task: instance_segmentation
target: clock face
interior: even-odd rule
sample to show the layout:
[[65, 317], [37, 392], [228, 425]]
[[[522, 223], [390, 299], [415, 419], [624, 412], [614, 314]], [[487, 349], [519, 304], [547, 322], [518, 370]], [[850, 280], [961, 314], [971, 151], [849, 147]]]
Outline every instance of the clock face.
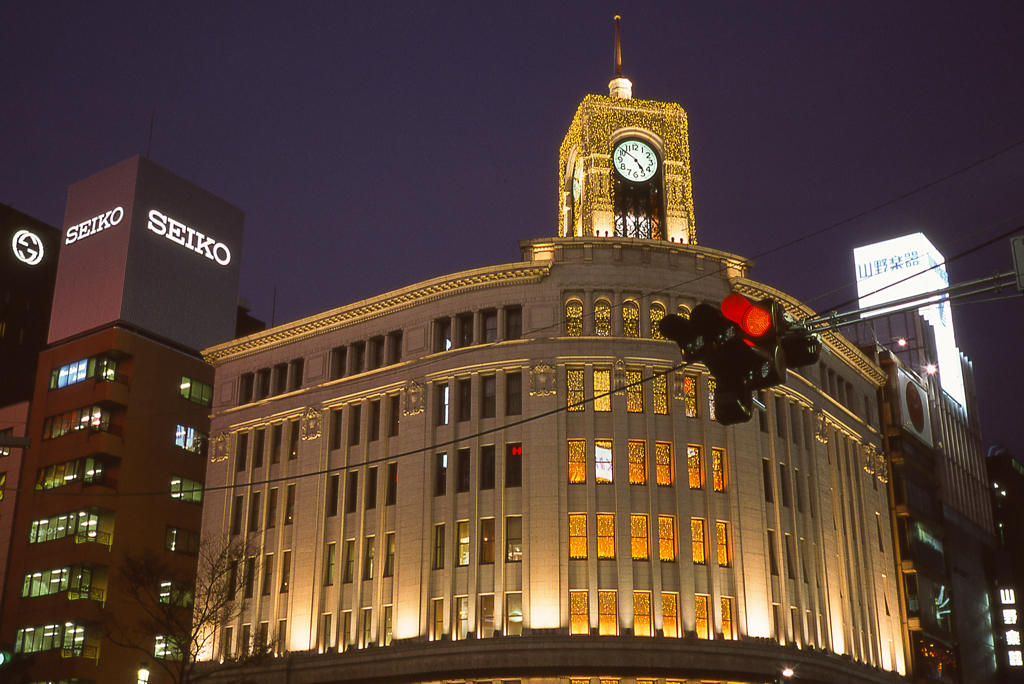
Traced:
[[582, 187], [582, 163], [577, 162], [574, 172], [572, 184], [572, 192], [574, 200], [578, 200], [580, 196]]
[[618, 144], [613, 153], [613, 164], [617, 173], [626, 180], [639, 183], [650, 180], [658, 170], [658, 159], [654, 150], [644, 142], [637, 140], [627, 140]]

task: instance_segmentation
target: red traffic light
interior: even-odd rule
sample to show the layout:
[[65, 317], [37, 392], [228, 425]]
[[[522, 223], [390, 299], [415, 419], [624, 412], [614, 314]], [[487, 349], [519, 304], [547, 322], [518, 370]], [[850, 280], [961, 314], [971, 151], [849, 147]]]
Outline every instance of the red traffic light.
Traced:
[[772, 330], [773, 324], [771, 312], [753, 304], [744, 296], [738, 293], [732, 293], [722, 300], [721, 311], [725, 317], [740, 325], [741, 329], [747, 334], [753, 337], [761, 337]]

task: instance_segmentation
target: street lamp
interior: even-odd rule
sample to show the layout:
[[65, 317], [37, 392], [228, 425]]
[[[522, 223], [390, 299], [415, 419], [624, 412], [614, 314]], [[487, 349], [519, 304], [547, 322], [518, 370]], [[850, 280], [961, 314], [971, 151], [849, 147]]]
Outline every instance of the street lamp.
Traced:
[[148, 684], [149, 680], [150, 671], [148, 662], [141, 662], [137, 674], [137, 684]]

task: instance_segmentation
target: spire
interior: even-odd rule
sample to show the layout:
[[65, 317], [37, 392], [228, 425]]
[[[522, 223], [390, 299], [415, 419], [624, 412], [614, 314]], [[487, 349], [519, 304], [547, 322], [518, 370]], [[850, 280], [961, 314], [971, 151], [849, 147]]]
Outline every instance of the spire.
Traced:
[[610, 98], [631, 99], [631, 91], [632, 83], [627, 79], [622, 77], [621, 66], [620, 25], [620, 15], [614, 16], [615, 24], [615, 58], [616, 76], [609, 84]]

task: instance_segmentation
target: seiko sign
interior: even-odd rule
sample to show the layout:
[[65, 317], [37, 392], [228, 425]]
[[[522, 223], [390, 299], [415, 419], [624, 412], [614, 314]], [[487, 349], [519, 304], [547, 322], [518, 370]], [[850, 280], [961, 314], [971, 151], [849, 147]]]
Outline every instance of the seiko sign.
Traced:
[[231, 262], [231, 254], [229, 249], [224, 243], [219, 242], [188, 226], [155, 210], [150, 210], [148, 228], [155, 233], [175, 242], [212, 260], [223, 266]]
[[115, 209], [99, 215], [88, 220], [72, 226], [67, 229], [65, 244], [69, 245], [79, 240], [83, 239], [108, 228], [118, 225], [122, 220], [124, 216], [124, 209], [120, 206]]

